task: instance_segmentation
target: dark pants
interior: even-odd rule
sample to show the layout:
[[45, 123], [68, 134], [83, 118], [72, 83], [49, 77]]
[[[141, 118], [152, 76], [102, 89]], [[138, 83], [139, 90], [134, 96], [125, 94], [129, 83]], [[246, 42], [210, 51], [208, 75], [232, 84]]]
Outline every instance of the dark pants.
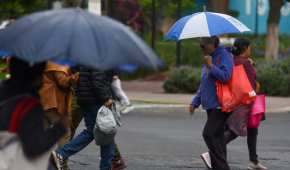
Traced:
[[[257, 141], [258, 129], [256, 128], [248, 128], [247, 131], [247, 142], [249, 154], [249, 160], [256, 164], [258, 163], [258, 157], [256, 147], [257, 149]], [[234, 132], [228, 129], [224, 134], [224, 138], [227, 145], [229, 143], [238, 137]]]
[[248, 128], [247, 141], [249, 153], [249, 157], [250, 161], [255, 162], [253, 163], [258, 163], [258, 157], [256, 149], [257, 147], [257, 142], [258, 128]]
[[206, 143], [209, 150], [212, 165], [212, 169], [215, 170], [230, 170], [230, 168], [227, 162], [226, 153], [226, 144], [224, 138], [224, 134], [226, 122], [227, 119], [229, 114], [221, 112], [221, 110], [217, 109], [212, 109], [207, 111], [208, 118], [203, 131], [203, 137]]

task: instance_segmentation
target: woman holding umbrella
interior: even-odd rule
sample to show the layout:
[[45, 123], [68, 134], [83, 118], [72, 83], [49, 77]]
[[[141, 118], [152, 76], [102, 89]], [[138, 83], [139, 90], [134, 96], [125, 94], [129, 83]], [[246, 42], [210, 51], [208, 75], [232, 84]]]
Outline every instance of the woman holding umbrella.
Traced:
[[229, 114], [221, 111], [219, 102], [217, 97], [215, 81], [220, 81], [226, 83], [230, 80], [232, 72], [233, 66], [233, 61], [230, 53], [223, 47], [219, 46], [219, 37], [211, 37], [209, 38], [202, 38], [200, 46], [201, 46], [202, 50], [205, 55], [204, 59], [205, 62], [202, 73], [202, 79], [197, 95], [193, 99], [191, 104], [189, 108], [191, 114], [193, 114], [196, 108], [197, 108], [201, 105], [207, 112], [208, 117], [203, 132], [203, 137], [207, 145], [209, 150], [209, 154], [211, 159], [212, 169], [217, 170], [229, 170], [230, 168], [227, 162], [226, 157], [226, 146], [224, 136], [224, 128]]

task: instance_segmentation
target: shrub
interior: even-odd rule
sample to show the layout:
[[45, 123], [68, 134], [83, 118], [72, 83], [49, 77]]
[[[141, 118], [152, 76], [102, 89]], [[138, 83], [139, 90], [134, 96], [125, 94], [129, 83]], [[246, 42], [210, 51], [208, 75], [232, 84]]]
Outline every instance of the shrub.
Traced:
[[[282, 60], [268, 62], [264, 61], [265, 62], [260, 62], [257, 66], [257, 79], [261, 85], [261, 92], [271, 96], [290, 96], [290, 58]], [[168, 80], [166, 80], [163, 86], [164, 90], [169, 93], [191, 93], [196, 92], [199, 86], [200, 82], [200, 75], [201, 69], [195, 68], [188, 66], [184, 66], [179, 68], [173, 69], [170, 74]]]
[[266, 62], [262, 63], [257, 66], [257, 78], [261, 85], [261, 92], [267, 94], [267, 95], [278, 96], [290, 96], [290, 60], [288, 57], [288, 59], [276, 61], [274, 62]]
[[[184, 65], [190, 65], [194, 67], [201, 67], [203, 62], [202, 58], [202, 54], [199, 45], [199, 39], [189, 39], [187, 40], [182, 40], [181, 43], [181, 64]], [[158, 39], [156, 42], [156, 51], [159, 56], [163, 59], [168, 66], [168, 68], [175, 65], [176, 57], [176, 44], [175, 42], [160, 40], [162, 39]], [[252, 56], [255, 60], [264, 60], [265, 52], [265, 36], [260, 36], [256, 37], [247, 35], [248, 36], [243, 36], [251, 41], [253, 51]], [[290, 51], [289, 50], [290, 43], [289, 36], [281, 36], [280, 39], [280, 49], [279, 58], [284, 58], [288, 56], [289, 56]]]
[[187, 66], [183, 66], [179, 68], [176, 68], [173, 70], [171, 72], [168, 79], [164, 82], [163, 87], [166, 92], [171, 93], [191, 93], [196, 92], [198, 88], [200, 83], [200, 79], [201, 69], [194, 68]]

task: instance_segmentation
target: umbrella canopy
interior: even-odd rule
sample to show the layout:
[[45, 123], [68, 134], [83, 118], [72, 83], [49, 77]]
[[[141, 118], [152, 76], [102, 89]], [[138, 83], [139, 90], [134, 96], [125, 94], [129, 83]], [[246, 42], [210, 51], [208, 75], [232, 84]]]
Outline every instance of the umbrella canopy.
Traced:
[[11, 54], [9, 52], [1, 51], [0, 52], [0, 58], [5, 58]]
[[246, 26], [236, 19], [228, 15], [219, 13], [207, 12], [200, 12], [187, 16], [186, 16], [180, 19], [172, 26], [170, 30], [167, 34], [165, 38], [168, 40], [179, 40], [198, 37], [208, 37], [215, 36], [223, 34], [232, 33], [240, 33], [248, 31], [250, 31], [250, 29]]
[[22, 18], [18, 20], [5, 29], [0, 31], [0, 50], [4, 51], [8, 51], [22, 59], [32, 62], [37, 62], [51, 60], [69, 61], [78, 64], [90, 66], [99, 69], [111, 69], [123, 64], [134, 64], [153, 68], [157, 68], [159, 60], [155, 53], [134, 33], [126, 26], [110, 18], [96, 15], [81, 9], [62, 9], [36, 13]]

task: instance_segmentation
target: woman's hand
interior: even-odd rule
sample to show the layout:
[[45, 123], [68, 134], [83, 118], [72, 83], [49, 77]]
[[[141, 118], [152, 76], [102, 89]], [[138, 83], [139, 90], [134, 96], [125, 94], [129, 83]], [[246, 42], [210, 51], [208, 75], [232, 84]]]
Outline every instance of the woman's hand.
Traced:
[[211, 68], [213, 64], [212, 63], [212, 57], [208, 55], [205, 55], [204, 57], [204, 61], [207, 68]]
[[107, 108], [111, 108], [112, 104], [113, 104], [113, 100], [112, 99], [108, 99], [104, 104], [104, 106], [109, 107]]
[[78, 82], [79, 78], [79, 73], [76, 73], [71, 76], [73, 82], [76, 82], [74, 83]]
[[190, 115], [193, 115], [195, 111], [196, 108], [191, 104], [189, 106], [189, 111]]

